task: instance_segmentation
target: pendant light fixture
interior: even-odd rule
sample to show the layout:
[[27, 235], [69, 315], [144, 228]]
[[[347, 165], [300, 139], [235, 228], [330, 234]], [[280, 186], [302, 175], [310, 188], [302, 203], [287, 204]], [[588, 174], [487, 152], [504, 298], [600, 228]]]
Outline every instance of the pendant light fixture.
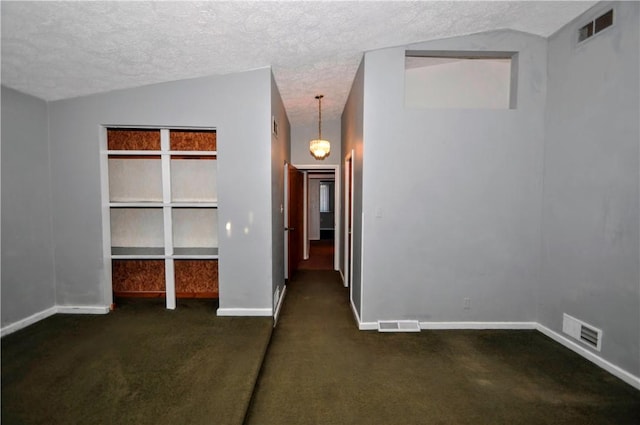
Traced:
[[315, 159], [319, 160], [323, 160], [330, 155], [330, 141], [322, 139], [321, 130], [321, 100], [324, 96], [320, 94], [314, 97], [318, 100], [319, 109], [318, 120], [318, 138], [310, 141], [309, 147], [311, 154]]

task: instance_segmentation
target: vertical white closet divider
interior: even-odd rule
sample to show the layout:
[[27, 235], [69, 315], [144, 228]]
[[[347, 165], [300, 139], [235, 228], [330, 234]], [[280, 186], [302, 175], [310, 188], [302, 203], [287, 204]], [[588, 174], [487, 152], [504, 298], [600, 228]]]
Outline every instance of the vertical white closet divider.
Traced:
[[172, 209], [171, 204], [171, 165], [169, 130], [167, 129], [161, 129], [161, 146], [162, 176], [163, 199], [165, 262], [165, 277], [166, 309], [176, 309], [175, 275], [174, 271], [173, 248]]

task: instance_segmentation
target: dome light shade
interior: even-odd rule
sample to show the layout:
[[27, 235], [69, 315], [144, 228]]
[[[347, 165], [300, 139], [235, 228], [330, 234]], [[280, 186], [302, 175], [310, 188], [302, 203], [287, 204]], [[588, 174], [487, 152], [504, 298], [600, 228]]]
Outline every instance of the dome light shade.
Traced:
[[310, 141], [309, 146], [310, 152], [313, 157], [318, 160], [323, 160], [330, 155], [330, 141], [322, 139], [321, 130], [321, 99], [324, 97], [321, 94], [314, 97], [318, 100], [318, 112], [318, 138]]
[[310, 146], [309, 144], [310, 151], [313, 157], [317, 159], [322, 160], [330, 154], [330, 142], [327, 140], [319, 139], [315, 139], [310, 141]]

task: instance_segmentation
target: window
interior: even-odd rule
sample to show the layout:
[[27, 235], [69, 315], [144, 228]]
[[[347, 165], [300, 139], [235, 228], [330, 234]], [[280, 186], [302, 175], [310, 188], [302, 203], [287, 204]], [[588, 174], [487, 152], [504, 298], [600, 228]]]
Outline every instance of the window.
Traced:
[[435, 52], [413, 52], [407, 51], [405, 59], [405, 108], [470, 109], [515, 109], [516, 79], [514, 61], [515, 52]]
[[330, 187], [329, 183], [321, 182], [320, 185], [320, 212], [331, 212], [330, 204]]

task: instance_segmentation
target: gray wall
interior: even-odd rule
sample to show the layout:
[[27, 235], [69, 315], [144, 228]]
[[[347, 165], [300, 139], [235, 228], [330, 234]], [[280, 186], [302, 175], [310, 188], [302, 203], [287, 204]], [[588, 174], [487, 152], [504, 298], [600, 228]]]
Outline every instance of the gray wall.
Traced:
[[1, 131], [2, 151], [1, 168], [2, 195], [1, 304], [1, 325], [5, 326], [51, 307], [55, 305], [55, 282], [51, 216], [49, 153], [47, 129], [47, 104], [43, 101], [2, 86], [1, 91], [2, 124]]
[[612, 4], [600, 4], [550, 38], [546, 130], [543, 219], [543, 273], [538, 306], [538, 322], [558, 332], [562, 331], [562, 314], [567, 313], [603, 330], [602, 357], [636, 375], [640, 376], [640, 326], [639, 223], [639, 92], [639, 3], [615, 3], [615, 25], [580, 45], [576, 43], [577, 30], [583, 24], [607, 10]]
[[[108, 305], [110, 301], [109, 264], [103, 261], [102, 232], [102, 214], [106, 212], [101, 202], [100, 151], [99, 137], [101, 125], [177, 126], [216, 127], [218, 132], [219, 263], [220, 308], [250, 308], [271, 309], [273, 279], [272, 256], [272, 176], [270, 127], [271, 123], [271, 70], [266, 68], [244, 73], [179, 81], [54, 102], [50, 103], [50, 123], [54, 240], [56, 256], [57, 300], [59, 305]], [[231, 231], [225, 230], [228, 222]]]
[[[370, 322], [382, 319], [415, 319], [423, 321], [535, 321], [535, 296], [540, 272], [540, 216], [546, 80], [546, 39], [513, 31], [497, 31], [486, 33], [373, 51], [365, 54], [364, 85], [363, 265], [363, 322]], [[518, 95], [517, 110], [404, 109], [404, 74], [405, 50], [518, 51]], [[466, 297], [471, 298], [471, 309], [463, 309]]]
[[271, 204], [272, 226], [272, 293], [278, 288], [281, 295], [285, 283], [284, 270], [284, 216], [283, 212], [284, 202], [284, 163], [290, 161], [290, 124], [275, 80], [272, 74], [271, 79], [271, 112], [278, 124], [278, 132], [277, 136], [271, 133], [271, 191], [272, 197]]
[[291, 163], [297, 166], [304, 165], [337, 165], [341, 163], [341, 126], [340, 120], [322, 120], [322, 135], [323, 139], [329, 140], [331, 144], [331, 152], [328, 158], [321, 160], [317, 160], [311, 156], [309, 149], [309, 141], [318, 137], [318, 125], [317, 121], [304, 125], [293, 126], [291, 129]]
[[[362, 211], [363, 175], [363, 141], [364, 119], [363, 111], [364, 105], [364, 58], [357, 71], [341, 117], [342, 145], [341, 159], [343, 164], [346, 156], [353, 150], [353, 176], [354, 180], [353, 195], [354, 199], [353, 210], [354, 219], [352, 232], [353, 244], [353, 277], [350, 287], [351, 301], [359, 316], [362, 317], [362, 277], [361, 273], [362, 261]], [[344, 250], [341, 249], [340, 268], [344, 275]], [[340, 235], [345, 235], [345, 220], [341, 220]], [[345, 194], [345, 179], [342, 178], [341, 194]]]

